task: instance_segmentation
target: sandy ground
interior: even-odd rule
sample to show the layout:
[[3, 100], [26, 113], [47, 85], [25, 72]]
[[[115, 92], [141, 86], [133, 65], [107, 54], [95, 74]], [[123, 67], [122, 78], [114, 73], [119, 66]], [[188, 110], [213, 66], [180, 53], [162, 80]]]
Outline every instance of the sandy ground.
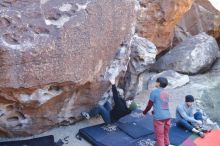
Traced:
[[[93, 125], [103, 123], [102, 119], [100, 117], [98, 118], [93, 118], [89, 120], [84, 120], [80, 122], [73, 125], [58, 127], [43, 133], [39, 135], [34, 136], [25, 138], [16, 138], [10, 139], [0, 138], [0, 141], [15, 140], [26, 139], [39, 137], [49, 135], [53, 135], [56, 143], [58, 140], [62, 140], [64, 142], [63, 146], [92, 146], [88, 142], [83, 139], [81, 140], [79, 140], [74, 136], [78, 133], [79, 129]], [[148, 93], [146, 92], [141, 93], [143, 94], [138, 95], [135, 99], [135, 101], [139, 104], [141, 109], [144, 109], [146, 105], [148, 100], [147, 95]], [[171, 101], [171, 112], [173, 118], [175, 113], [175, 108], [176, 106], [181, 100], [176, 99], [176, 100]]]

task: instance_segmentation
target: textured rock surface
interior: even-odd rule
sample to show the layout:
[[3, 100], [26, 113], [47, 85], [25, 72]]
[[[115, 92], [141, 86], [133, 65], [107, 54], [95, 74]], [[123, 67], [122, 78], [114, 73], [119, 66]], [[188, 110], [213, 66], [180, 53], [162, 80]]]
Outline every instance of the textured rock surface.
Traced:
[[197, 80], [198, 78], [200, 82], [198, 82], [197, 86], [198, 86], [196, 90], [199, 91], [201, 99], [201, 101], [196, 103], [203, 109], [204, 109], [211, 119], [216, 122], [220, 125], [220, 120], [219, 116], [220, 112], [220, 91], [220, 80], [219, 76], [220, 74], [219, 70], [215, 70], [213, 73], [213, 71], [200, 77], [198, 75]]
[[217, 43], [215, 39], [205, 33], [201, 33], [197, 35], [187, 39], [175, 47], [170, 51], [166, 54], [157, 60], [157, 62], [152, 66], [151, 70], [157, 71], [159, 72], [165, 70], [170, 70], [168, 69], [174, 70], [178, 72], [189, 74], [194, 74], [203, 72], [208, 71], [218, 56], [219, 52], [219, 48]]
[[[220, 43], [220, 12], [213, 7], [211, 3], [207, 0], [195, 0], [190, 10], [185, 14], [177, 25], [176, 29], [175, 40], [174, 44], [178, 44], [176, 43], [183, 41], [179, 38], [181, 38], [179, 27], [183, 30], [185, 34], [197, 35], [198, 34], [202, 32], [206, 32], [211, 35], [215, 37], [218, 41], [219, 45]], [[184, 35], [183, 32], [182, 35]]]
[[125, 76], [124, 81], [125, 82], [123, 86], [124, 86], [126, 94], [125, 95], [126, 97], [131, 98], [135, 96], [137, 91], [134, 89], [138, 89], [137, 84], [138, 86], [139, 79], [139, 75], [146, 70], [147, 70], [151, 67], [149, 66], [154, 63], [156, 58], [157, 50], [156, 46], [151, 42], [144, 38], [136, 36], [134, 36], [131, 43], [131, 48], [130, 61], [128, 67], [128, 71], [127, 71]]
[[131, 51], [129, 46], [123, 46], [119, 48], [118, 48], [116, 52], [116, 55], [112, 61], [111, 64], [107, 69], [106, 74], [105, 72], [104, 78], [105, 80], [109, 80], [111, 78], [116, 78], [116, 82], [117, 82], [117, 78], [119, 75], [119, 78], [121, 73], [123, 75], [121, 75], [122, 77], [127, 70], [127, 67], [129, 62], [130, 56]]
[[157, 48], [156, 47], [153, 43], [146, 39], [136, 36], [134, 36], [132, 42], [131, 46], [130, 63], [129, 61], [130, 72], [137, 75], [150, 68], [150, 64], [152, 64], [156, 61], [155, 60], [157, 52]]
[[140, 0], [140, 10], [138, 18], [137, 31], [139, 35], [148, 39], [154, 43], [157, 47], [159, 51], [157, 52], [159, 53], [164, 50], [168, 49], [168, 47], [172, 45], [173, 38], [174, 34], [174, 29], [175, 25], [179, 22], [180, 18], [189, 10], [193, 2], [193, 0]]
[[219, 71], [220, 69], [220, 58], [219, 56], [216, 60], [216, 61], [213, 66], [212, 65], [211, 71]]
[[95, 104], [106, 90], [109, 85], [105, 82], [101, 81], [106, 69], [113, 57], [116, 49], [123, 42], [129, 41], [135, 19], [135, 6], [133, 1], [115, 0], [103, 0], [99, 1], [95, 0], [61, 0], [33, 0], [29, 1], [25, 0], [0, 0], [0, 74], [0, 132], [1, 135], [13, 136], [20, 135], [29, 135], [42, 132], [55, 125], [78, 121], [80, 112]]

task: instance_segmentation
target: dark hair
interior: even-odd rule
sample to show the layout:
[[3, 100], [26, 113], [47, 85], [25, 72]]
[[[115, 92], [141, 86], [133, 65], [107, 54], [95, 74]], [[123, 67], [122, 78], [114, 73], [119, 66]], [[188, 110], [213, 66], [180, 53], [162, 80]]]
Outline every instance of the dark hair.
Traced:
[[165, 88], [168, 84], [168, 80], [167, 79], [163, 77], [158, 77], [160, 78], [157, 78], [156, 82], [160, 83], [160, 87]]
[[185, 102], [194, 102], [194, 97], [192, 95], [189, 95], [185, 96]]

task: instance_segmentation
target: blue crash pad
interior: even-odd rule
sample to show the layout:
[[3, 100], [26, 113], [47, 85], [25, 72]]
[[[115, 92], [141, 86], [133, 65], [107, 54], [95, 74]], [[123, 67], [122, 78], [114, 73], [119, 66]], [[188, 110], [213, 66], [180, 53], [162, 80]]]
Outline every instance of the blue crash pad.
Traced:
[[51, 135], [49, 136], [42, 137], [31, 139], [26, 140], [10, 141], [4, 142], [0, 142], [0, 146], [55, 146], [54, 139], [55, 138]]
[[[155, 135], [151, 132], [154, 131], [153, 121], [153, 117], [149, 115], [147, 115], [144, 117], [138, 117], [138, 111], [134, 112], [122, 118], [117, 122], [114, 123], [109, 127], [102, 124], [97, 125], [80, 129], [78, 134], [92, 144], [92, 145], [97, 146], [119, 146], [123, 145], [130, 146], [141, 146], [139, 145], [148, 146], [155, 146], [156, 144], [155, 139]], [[191, 133], [186, 131], [176, 126], [175, 122], [173, 119], [172, 122], [169, 135], [170, 137], [170, 143], [173, 145], [179, 145], [193, 133]], [[143, 127], [143, 129], [140, 128]]]
[[128, 135], [135, 139], [148, 135], [152, 134], [155, 132], [152, 130], [147, 128], [147, 126], [146, 126], [147, 124], [143, 125], [139, 125], [137, 122], [127, 123], [120, 123], [119, 121], [118, 126], [118, 128]]

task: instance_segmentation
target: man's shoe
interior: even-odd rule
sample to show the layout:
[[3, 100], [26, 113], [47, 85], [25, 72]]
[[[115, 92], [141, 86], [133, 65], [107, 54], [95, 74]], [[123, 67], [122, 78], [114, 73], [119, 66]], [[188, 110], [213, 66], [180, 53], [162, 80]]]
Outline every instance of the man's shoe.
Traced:
[[202, 132], [198, 132], [198, 136], [201, 136], [199, 137], [204, 138], [205, 136], [206, 135]]
[[82, 112], [81, 115], [87, 119], [90, 119], [90, 117], [89, 113], [85, 112]]
[[201, 130], [199, 130], [205, 133], [211, 132], [212, 130], [212, 128], [208, 126], [205, 126], [201, 127]]

